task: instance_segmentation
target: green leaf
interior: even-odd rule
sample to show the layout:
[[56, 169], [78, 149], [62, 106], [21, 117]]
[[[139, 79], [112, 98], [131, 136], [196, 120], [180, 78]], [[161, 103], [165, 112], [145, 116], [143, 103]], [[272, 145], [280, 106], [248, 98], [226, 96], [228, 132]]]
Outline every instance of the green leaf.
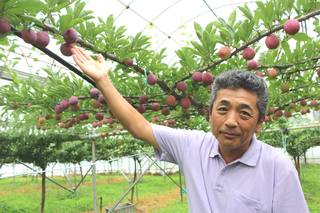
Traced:
[[7, 46], [9, 45], [9, 42], [7, 37], [0, 37], [0, 45]]
[[311, 38], [305, 33], [299, 32], [301, 33], [298, 33], [291, 37], [294, 39], [298, 41], [311, 41]]
[[74, 17], [81, 17], [81, 13], [85, 6], [85, 3], [83, 2], [78, 2], [80, 1], [76, 2], [75, 6], [74, 7]]
[[257, 4], [258, 9], [257, 9], [255, 14], [263, 21], [265, 25], [269, 27], [270, 26], [272, 25], [272, 20], [273, 22], [272, 15], [272, 8], [270, 8], [271, 3], [266, 4], [260, 1], [256, 1], [256, 6]]
[[59, 22], [59, 29], [62, 33], [63, 32], [68, 29], [68, 28], [72, 26], [71, 23], [73, 18], [72, 18], [71, 14], [67, 14], [65, 15], [60, 17]]
[[231, 26], [233, 26], [235, 22], [237, 14], [235, 9], [230, 15], [228, 19], [228, 24]]
[[60, 0], [59, 4], [58, 1], [54, 0], [55, 1], [51, 1], [53, 2], [47, 6], [51, 5], [53, 7], [48, 8], [53, 12], [57, 12], [64, 8], [68, 7], [69, 6], [78, 0]]
[[5, 4], [4, 10], [6, 14], [25, 14], [26, 12], [29, 13], [34, 13], [42, 10], [45, 9], [45, 6], [43, 2], [39, 0], [21, 0], [17, 1], [10, 1]]
[[196, 22], [194, 22], [194, 28], [196, 32], [197, 37], [201, 40], [202, 38], [203, 29], [202, 29], [201, 25]]
[[281, 47], [282, 47], [285, 53], [285, 55], [288, 59], [288, 61], [291, 61], [292, 55], [290, 48], [290, 47], [287, 41], [282, 41], [281, 43]]
[[204, 57], [207, 55], [207, 52], [204, 47], [200, 44], [194, 41], [191, 41], [191, 43], [193, 46], [197, 51], [199, 55], [199, 56]]
[[284, 4], [284, 8], [285, 8], [289, 11], [291, 11], [294, 5], [294, 0], [283, 0], [282, 3]]
[[240, 9], [244, 16], [248, 18], [250, 20], [254, 19], [253, 18], [253, 16], [250, 9], [248, 7], [246, 3], [242, 8], [241, 6], [237, 8]]
[[241, 40], [246, 41], [249, 39], [253, 29], [254, 23], [252, 21], [246, 20], [239, 26], [239, 36]]

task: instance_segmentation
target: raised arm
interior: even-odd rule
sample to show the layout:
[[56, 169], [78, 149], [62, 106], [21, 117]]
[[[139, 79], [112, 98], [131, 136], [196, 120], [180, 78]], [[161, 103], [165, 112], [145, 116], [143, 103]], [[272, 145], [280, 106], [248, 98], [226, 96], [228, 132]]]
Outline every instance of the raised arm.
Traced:
[[95, 60], [91, 57], [81, 48], [73, 47], [72, 50], [74, 60], [81, 70], [93, 80], [95, 81], [98, 88], [104, 96], [107, 103], [113, 114], [128, 131], [136, 138], [143, 140], [157, 149], [159, 149], [159, 146], [155, 139], [150, 123], [134, 108], [126, 101], [113, 85], [111, 81], [108, 76], [108, 68], [102, 55], [98, 55], [97, 60]]

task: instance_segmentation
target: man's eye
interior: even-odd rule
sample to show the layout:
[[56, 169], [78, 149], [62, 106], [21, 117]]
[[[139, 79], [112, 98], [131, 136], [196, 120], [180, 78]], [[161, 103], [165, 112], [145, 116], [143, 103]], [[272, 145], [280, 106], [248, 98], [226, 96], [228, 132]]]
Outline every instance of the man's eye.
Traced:
[[225, 107], [219, 107], [217, 110], [220, 112], [226, 112], [227, 110], [227, 108]]
[[242, 111], [241, 110], [240, 115], [248, 117], [252, 117], [251, 113], [245, 111]]

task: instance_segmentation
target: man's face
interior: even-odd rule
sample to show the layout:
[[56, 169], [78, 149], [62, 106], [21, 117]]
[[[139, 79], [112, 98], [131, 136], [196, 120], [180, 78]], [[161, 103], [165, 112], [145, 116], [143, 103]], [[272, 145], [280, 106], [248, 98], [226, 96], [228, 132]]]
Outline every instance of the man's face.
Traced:
[[255, 131], [258, 131], [261, 126], [262, 122], [258, 122], [259, 114], [257, 106], [257, 95], [253, 92], [244, 89], [238, 88], [240, 89], [222, 89], [218, 91], [214, 102], [212, 107], [212, 111], [210, 119], [211, 128], [213, 133], [219, 142], [219, 146], [220, 150], [231, 152], [235, 154], [242, 153], [247, 150], [250, 144], [253, 135]]

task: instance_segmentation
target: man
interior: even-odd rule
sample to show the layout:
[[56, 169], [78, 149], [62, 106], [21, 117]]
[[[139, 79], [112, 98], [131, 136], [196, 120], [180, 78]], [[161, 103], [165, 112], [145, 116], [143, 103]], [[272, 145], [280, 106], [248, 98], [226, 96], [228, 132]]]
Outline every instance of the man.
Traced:
[[176, 163], [183, 169], [188, 193], [189, 212], [202, 213], [210, 212], [219, 213], [233, 213], [237, 212], [244, 213], [256, 212], [289, 213], [302, 213], [309, 212], [303, 194], [296, 171], [289, 159], [276, 152], [272, 147], [257, 140], [254, 133], [260, 129], [264, 118], [268, 99], [266, 85], [263, 79], [249, 72], [234, 71], [221, 74], [214, 82], [212, 90], [212, 103], [210, 107], [210, 124], [213, 132], [207, 133], [202, 131], [175, 129], [163, 126], [151, 124], [122, 97], [112, 84], [107, 75], [107, 68], [101, 55], [95, 61], [81, 49], [76, 48], [72, 49], [74, 59], [83, 72], [93, 79], [103, 94], [110, 109], [123, 125], [133, 136], [150, 144], [155, 148], [156, 155], [159, 159]]

